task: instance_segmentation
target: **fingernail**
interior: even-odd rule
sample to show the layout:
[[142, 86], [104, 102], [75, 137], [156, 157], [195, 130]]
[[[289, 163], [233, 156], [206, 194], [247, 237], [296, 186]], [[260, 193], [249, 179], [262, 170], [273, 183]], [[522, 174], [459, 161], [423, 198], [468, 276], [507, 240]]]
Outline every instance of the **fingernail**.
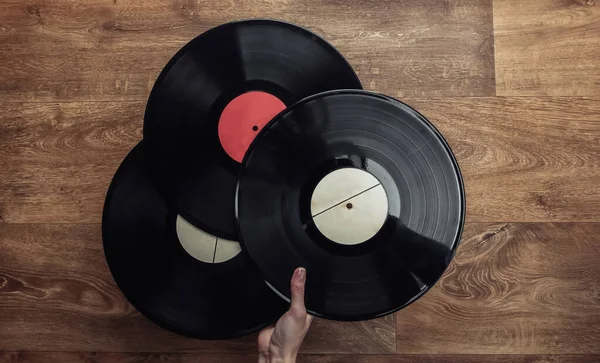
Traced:
[[297, 275], [301, 281], [301, 282], [305, 282], [306, 275], [306, 271], [305, 268], [298, 268], [297, 271]]

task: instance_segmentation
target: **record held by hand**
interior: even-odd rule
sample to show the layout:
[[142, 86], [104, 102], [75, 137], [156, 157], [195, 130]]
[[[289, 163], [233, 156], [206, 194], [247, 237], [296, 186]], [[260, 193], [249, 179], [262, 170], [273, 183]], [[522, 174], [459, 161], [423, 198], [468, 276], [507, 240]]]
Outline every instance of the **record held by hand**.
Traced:
[[130, 152], [117, 171], [109, 188], [104, 207], [102, 226], [104, 248], [108, 264], [118, 286], [134, 307], [151, 320], [169, 330], [188, 336], [205, 339], [226, 339], [248, 334], [276, 321], [286, 311], [287, 305], [267, 287], [260, 273], [245, 253], [241, 253], [238, 242], [220, 239], [202, 231], [188, 222], [169, 207], [156, 188], [144, 164], [145, 142], [143, 141]]
[[306, 304], [310, 313], [332, 319], [347, 320], [369, 319], [396, 311], [417, 299], [437, 281], [448, 265], [458, 245], [463, 228], [465, 204], [462, 178], [456, 161], [448, 145], [439, 133], [424, 117], [408, 106], [392, 98], [364, 91], [332, 91], [305, 99], [276, 117], [255, 139], [244, 159], [238, 180], [236, 213], [242, 245], [276, 292], [289, 299], [289, 279], [295, 268], [301, 266], [307, 268]]
[[203, 229], [219, 237], [235, 239], [234, 201], [236, 176], [247, 148], [261, 128], [287, 106], [316, 93], [336, 89], [362, 89], [357, 76], [343, 56], [328, 43], [311, 32], [288, 23], [266, 20], [249, 20], [225, 24], [207, 31], [193, 40], [174, 56], [159, 76], [149, 98], [144, 121], [144, 138], [148, 144], [148, 161], [153, 177], [164, 196], [184, 217]]

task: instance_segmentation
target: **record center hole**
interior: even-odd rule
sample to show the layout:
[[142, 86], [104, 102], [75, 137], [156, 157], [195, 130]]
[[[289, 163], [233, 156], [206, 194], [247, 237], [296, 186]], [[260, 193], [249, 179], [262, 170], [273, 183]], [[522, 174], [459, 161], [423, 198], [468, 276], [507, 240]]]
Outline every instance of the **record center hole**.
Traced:
[[311, 213], [316, 228], [327, 238], [333, 242], [343, 245], [355, 245], [365, 242], [377, 234], [387, 219], [388, 213], [388, 201], [386, 193], [379, 180], [372, 174], [364, 170], [356, 168], [342, 168], [327, 174], [316, 186], [311, 197]]
[[258, 131], [258, 125], [257, 127], [256, 125], [252, 127], [253, 132], [254, 131]]

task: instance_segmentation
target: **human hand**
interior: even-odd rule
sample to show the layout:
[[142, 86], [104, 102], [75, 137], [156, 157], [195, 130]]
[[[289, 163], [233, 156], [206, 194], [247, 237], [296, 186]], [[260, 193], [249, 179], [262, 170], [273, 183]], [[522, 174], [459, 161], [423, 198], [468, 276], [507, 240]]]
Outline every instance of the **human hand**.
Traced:
[[310, 326], [312, 321], [312, 316], [307, 314], [304, 303], [304, 295], [306, 276], [306, 270], [303, 268], [297, 268], [294, 272], [290, 283], [291, 301], [290, 309], [280, 318], [274, 327], [270, 327], [261, 331], [258, 338], [259, 363], [291, 363], [295, 362], [299, 349]]

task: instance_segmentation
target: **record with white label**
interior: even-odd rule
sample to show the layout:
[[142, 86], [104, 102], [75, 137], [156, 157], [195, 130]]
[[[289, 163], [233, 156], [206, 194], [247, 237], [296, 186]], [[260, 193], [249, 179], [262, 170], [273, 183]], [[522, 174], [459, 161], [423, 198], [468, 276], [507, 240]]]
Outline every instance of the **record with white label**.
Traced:
[[205, 339], [227, 339], [251, 333], [276, 321], [286, 310], [287, 304], [269, 289], [257, 268], [241, 250], [238, 242], [218, 238], [196, 227], [168, 206], [153, 183], [144, 162], [145, 142], [143, 141], [130, 152], [117, 171], [109, 188], [104, 207], [102, 225], [103, 243], [108, 265], [119, 288], [136, 309], [160, 326], [183, 335]]
[[365, 91], [342, 90], [323, 93], [303, 100], [280, 114], [258, 134], [244, 158], [238, 180], [236, 213], [242, 246], [261, 270], [270, 286], [284, 298], [289, 299], [289, 280], [296, 267], [307, 268], [306, 307], [312, 314], [332, 319], [347, 320], [370, 319], [396, 311], [419, 298], [439, 279], [456, 251], [464, 224], [465, 202], [462, 178], [455, 158], [443, 137], [427, 119], [407, 105], [393, 98]]

